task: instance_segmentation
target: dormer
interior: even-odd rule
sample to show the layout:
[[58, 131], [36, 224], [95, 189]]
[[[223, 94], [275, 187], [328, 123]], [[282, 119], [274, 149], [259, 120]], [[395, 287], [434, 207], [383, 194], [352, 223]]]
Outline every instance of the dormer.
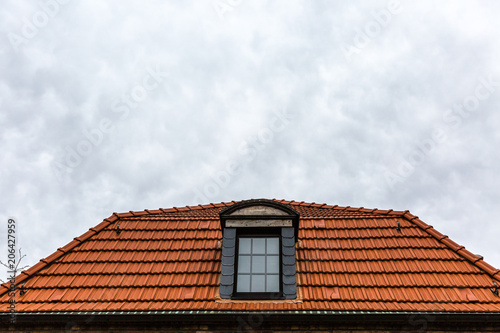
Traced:
[[288, 206], [271, 200], [260, 199], [239, 202], [225, 209], [220, 212], [221, 229], [223, 233], [220, 293], [221, 298], [230, 299], [296, 299], [296, 288], [295, 244], [297, 240], [299, 223], [299, 213]]

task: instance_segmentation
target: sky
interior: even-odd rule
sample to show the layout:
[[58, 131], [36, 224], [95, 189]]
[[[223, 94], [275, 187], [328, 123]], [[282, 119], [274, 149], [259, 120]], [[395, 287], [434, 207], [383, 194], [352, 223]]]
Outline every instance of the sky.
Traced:
[[[15, 241], [24, 256], [21, 266], [35, 264], [115, 212], [164, 208], [257, 198], [282, 199], [346, 206], [410, 211], [492, 265], [500, 269], [500, 204], [500, 113], [500, 42], [500, 1], [263, 1], [259, 0], [147, 1], [3, 0], [0, 5], [0, 261], [8, 261], [8, 226], [15, 224]], [[0, 278], [7, 281], [5, 268]]]

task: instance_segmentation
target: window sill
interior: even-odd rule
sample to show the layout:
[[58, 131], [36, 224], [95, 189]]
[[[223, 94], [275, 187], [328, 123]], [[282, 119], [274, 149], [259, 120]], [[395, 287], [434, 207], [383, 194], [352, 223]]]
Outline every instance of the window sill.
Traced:
[[295, 299], [222, 299], [218, 293], [215, 297], [215, 302], [218, 303], [225, 304], [246, 303], [264, 303], [285, 304], [292, 304], [303, 303], [303, 299], [297, 293], [297, 298]]
[[283, 300], [286, 298], [280, 293], [268, 293], [262, 292], [264, 293], [239, 293], [235, 295], [233, 295], [232, 299], [235, 300]]

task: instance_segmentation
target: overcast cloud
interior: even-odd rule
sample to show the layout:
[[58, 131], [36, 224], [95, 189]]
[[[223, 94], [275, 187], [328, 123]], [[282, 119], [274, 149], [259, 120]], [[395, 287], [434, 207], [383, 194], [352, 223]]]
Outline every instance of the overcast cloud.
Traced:
[[240, 0], [174, 1], [79, 1], [61, 0], [21, 1], [7, 0], [0, 3], [0, 238], [0, 259], [6, 261], [7, 219], [12, 216], [18, 224], [17, 243], [27, 256], [23, 263], [33, 265], [115, 212], [256, 198], [273, 198], [383, 209], [409, 210], [494, 266], [500, 267], [499, 223], [500, 175], [500, 114], [500, 46], [498, 40], [500, 3], [496, 1], [359, 1], [256, 1]]

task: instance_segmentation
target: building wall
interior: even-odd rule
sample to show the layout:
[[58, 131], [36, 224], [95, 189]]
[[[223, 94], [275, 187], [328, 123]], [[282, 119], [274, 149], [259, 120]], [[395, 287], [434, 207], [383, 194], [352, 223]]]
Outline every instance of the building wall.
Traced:
[[444, 332], [500, 332], [500, 326], [491, 322], [487, 323], [440, 320], [436, 320], [431, 317], [425, 319], [425, 316], [401, 320], [378, 322], [367, 316], [365, 320], [359, 320], [355, 322], [336, 321], [331, 315], [329, 319], [319, 318], [304, 320], [270, 319], [258, 314], [216, 318], [212, 316], [209, 321], [194, 317], [191, 322], [187, 316], [180, 321], [173, 318], [169, 318], [138, 316], [132, 321], [125, 318], [97, 317], [84, 316], [77, 318], [62, 317], [57, 318], [40, 320], [24, 318], [15, 325], [6, 325], [4, 320], [0, 321], [0, 332], [186, 332], [196, 332], [201, 333], [216, 332], [220, 333], [233, 332], [294, 332], [318, 332], [345, 333], [349, 332], [370, 333], [393, 332], [427, 332], [431, 333]]

